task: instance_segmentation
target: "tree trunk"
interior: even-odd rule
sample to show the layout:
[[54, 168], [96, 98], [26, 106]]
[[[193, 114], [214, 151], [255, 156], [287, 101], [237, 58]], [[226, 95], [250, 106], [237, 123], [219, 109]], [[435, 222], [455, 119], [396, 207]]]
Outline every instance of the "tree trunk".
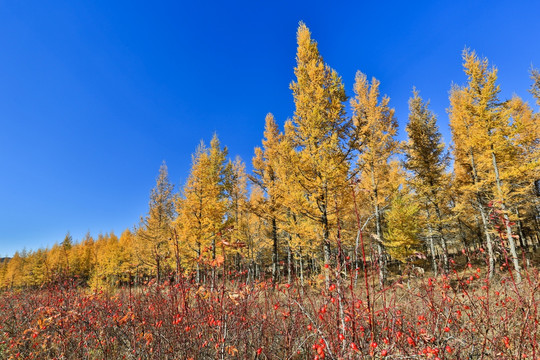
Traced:
[[323, 198], [319, 204], [319, 208], [321, 212], [321, 221], [323, 229], [323, 246], [324, 258], [325, 268], [324, 266], [325, 280], [326, 288], [328, 289], [330, 285], [330, 269], [329, 269], [331, 253], [330, 244], [330, 231], [328, 222], [327, 211], [327, 202], [328, 200], [326, 183], [324, 186], [324, 191], [325, 193]]
[[196, 267], [196, 283], [199, 284], [200, 282], [200, 268], [199, 264], [201, 253], [201, 247], [200, 243], [198, 243], [198, 247], [196, 252], [197, 256]]
[[494, 260], [495, 258], [491, 238], [488, 227], [487, 214], [486, 216], [485, 210], [483, 206], [480, 201], [479, 199], [477, 202], [481, 215], [482, 223], [483, 225], [486, 238], [486, 243], [488, 252], [489, 260], [489, 278], [493, 277], [494, 271]]
[[[378, 256], [379, 270], [379, 282], [382, 289], [386, 280], [386, 266], [384, 250], [383, 245], [383, 240], [382, 227], [381, 222], [382, 222], [379, 205], [378, 204], [378, 195], [376, 186], [374, 186], [374, 193], [376, 225], [377, 245]], [[374, 184], [373, 172], [372, 174], [372, 179]]]
[[442, 216], [439, 207], [437, 203], [434, 204], [437, 217], [437, 229], [439, 233], [443, 254], [443, 267], [445, 272], [448, 272], [449, 268], [448, 261], [448, 252], [447, 247], [446, 240], [443, 234], [442, 220]]
[[502, 190], [500, 177], [497, 163], [495, 154], [493, 150], [493, 144], [492, 147], [492, 160], [495, 176], [497, 189], [501, 200], [501, 208], [503, 215], [505, 225], [506, 229], [506, 233], [508, 240], [512, 260], [516, 274], [516, 279], [519, 284], [521, 281], [521, 271], [517, 255], [515, 243], [512, 233], [510, 222], [506, 209], [504, 198]]
[[160, 257], [156, 250], [156, 278], [157, 284], [158, 286], [161, 282], [161, 277], [160, 258]]
[[431, 224], [429, 222], [428, 225], [428, 236], [430, 249], [432, 260], [432, 264], [434, 273], [434, 277], [437, 277], [438, 271], [438, 267], [437, 265], [435, 251], [434, 242]]
[[273, 217], [272, 220], [272, 239], [273, 243], [272, 262], [272, 282], [275, 283], [277, 282], [278, 272], [278, 248], [277, 227], [277, 222], [275, 217]]
[[325, 281], [326, 287], [327, 289], [330, 285], [330, 269], [329, 269], [331, 253], [330, 252], [330, 248], [329, 233], [328, 224], [325, 212], [323, 219], [324, 219], [323, 226], [323, 235], [324, 257], [324, 261], [325, 265], [324, 269], [325, 275]]
[[[478, 191], [476, 191], [477, 204], [480, 212], [485, 235], [486, 237], [486, 244], [488, 249], [489, 263], [489, 278], [493, 277], [494, 271], [494, 257], [495, 259], [491, 238], [489, 232], [487, 216], [484, 207], [482, 203], [481, 197]], [[478, 185], [479, 182], [475, 162], [474, 155], [472, 149], [470, 151], [471, 166], [473, 175], [473, 180], [475, 185]]]
[[302, 287], [304, 286], [304, 282], [303, 265], [303, 257], [302, 250], [300, 247], [299, 251], [299, 255], [300, 269], [300, 279], [301, 285]]
[[288, 283], [290, 284], [292, 281], [292, 255], [290, 246], [288, 246], [287, 249], [287, 275]]
[[528, 245], [527, 240], [524, 235], [523, 229], [522, 222], [520, 218], [519, 209], [517, 208], [515, 208], [515, 213], [518, 219], [517, 222], [519, 235], [520, 241], [520, 245], [522, 249], [522, 251], [528, 250]]

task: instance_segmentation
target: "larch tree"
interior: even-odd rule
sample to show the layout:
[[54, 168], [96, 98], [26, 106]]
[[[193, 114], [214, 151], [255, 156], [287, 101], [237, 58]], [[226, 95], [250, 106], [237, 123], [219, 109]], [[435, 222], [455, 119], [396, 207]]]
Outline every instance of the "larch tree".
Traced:
[[397, 192], [393, 197], [385, 217], [387, 226], [384, 232], [385, 246], [388, 251], [393, 258], [403, 262], [410, 256], [419, 250], [421, 244], [419, 240], [421, 226], [420, 215], [419, 217], [420, 208], [419, 204], [415, 201], [406, 188]]
[[450, 92], [450, 108], [448, 109], [452, 134], [454, 163], [453, 164], [454, 178], [453, 185], [456, 196], [456, 205], [454, 209], [460, 221], [466, 224], [469, 217], [469, 209], [474, 208], [481, 215], [481, 225], [486, 241], [485, 243], [488, 251], [489, 275], [493, 277], [495, 260], [494, 246], [489, 224], [489, 216], [486, 206], [489, 201], [487, 181], [487, 170], [484, 162], [479, 160], [482, 156], [481, 149], [471, 136], [471, 132], [474, 125], [474, 119], [469, 115], [470, 99], [464, 89], [454, 85]]
[[539, 214], [539, 200], [535, 193], [535, 184], [540, 178], [540, 113], [535, 113], [530, 106], [519, 97], [515, 96], [504, 105], [509, 108], [512, 124], [511, 141], [514, 147], [512, 163], [506, 167], [506, 171], [507, 175], [506, 184], [508, 196], [507, 201], [515, 218], [518, 229], [520, 243], [522, 248], [528, 248], [523, 223], [524, 218], [530, 218], [530, 223], [534, 223], [536, 218]]
[[17, 251], [9, 261], [7, 262], [4, 274], [4, 281], [3, 286], [11, 288], [16, 287], [23, 286], [25, 258]]
[[[483, 179], [488, 189], [487, 196], [493, 212], [500, 212], [502, 219], [501, 227], [504, 229], [516, 275], [517, 282], [521, 282], [520, 266], [518, 260], [513, 232], [506, 201], [507, 197], [508, 182], [504, 181], [507, 175], [504, 171], [504, 164], [509, 164], [515, 150], [511, 141], [510, 113], [498, 97], [501, 88], [496, 84], [497, 78], [497, 68], [489, 69], [487, 59], [480, 59], [475, 53], [465, 49], [463, 54], [464, 70], [468, 77], [468, 85], [461, 89], [456, 89], [456, 93], [461, 92], [465, 100], [465, 107], [462, 116], [467, 118], [467, 132], [461, 136], [468, 136], [471, 143], [470, 150], [475, 148], [476, 154], [474, 159], [476, 176], [473, 171], [474, 182], [477, 187]], [[480, 174], [479, 170], [485, 171], [484, 179], [478, 176]], [[490, 259], [490, 273], [492, 273], [492, 268]]]
[[151, 268], [155, 268], [156, 279], [159, 284], [163, 270], [170, 252], [170, 241], [172, 233], [172, 224], [175, 217], [174, 195], [173, 191], [174, 187], [170, 182], [168, 176], [168, 170], [164, 161], [160, 167], [158, 176], [156, 180], [156, 186], [152, 189], [150, 197], [148, 215], [142, 219], [141, 224], [137, 232], [139, 248], [138, 255], [140, 259], [143, 263]]
[[435, 115], [428, 108], [429, 103], [423, 101], [418, 92], [414, 88], [413, 97], [409, 99], [409, 121], [406, 127], [408, 137], [408, 141], [405, 147], [405, 168], [411, 172], [409, 183], [416, 195], [416, 199], [422, 206], [428, 230], [428, 236], [434, 271], [437, 275], [437, 268], [435, 259], [434, 236], [439, 239], [442, 250], [444, 270], [448, 272], [448, 251], [445, 236], [443, 232], [443, 217], [441, 209], [442, 193], [446, 184], [449, 180], [445, 170], [449, 163], [449, 159], [445, 150], [437, 124]]
[[207, 223], [207, 202], [214, 200], [208, 197], [206, 186], [207, 180], [206, 172], [209, 167], [209, 158], [207, 149], [202, 141], [192, 156], [192, 165], [188, 179], [177, 201], [177, 211], [179, 215], [175, 222], [175, 227], [181, 235], [183, 247], [189, 261], [188, 265], [195, 264], [196, 272], [196, 279], [198, 283], [201, 277], [200, 270], [200, 265], [203, 255], [203, 250], [209, 247], [210, 239]]
[[69, 276], [71, 271], [70, 266], [71, 265], [70, 260], [71, 251], [73, 247], [73, 240], [71, 234], [68, 232], [65, 237], [61, 244], [62, 253], [64, 264], [64, 274], [65, 276]]
[[259, 187], [253, 186], [250, 190], [248, 220], [247, 255], [249, 263], [247, 281], [250, 282], [261, 276], [261, 268], [268, 262], [272, 263], [272, 243], [271, 236], [268, 236], [268, 222], [259, 212], [260, 207], [265, 201], [265, 194]]
[[177, 203], [179, 215], [175, 225], [183, 239], [183, 247], [188, 249], [195, 253], [195, 258], [192, 254], [187, 256], [195, 263], [197, 274], [197, 282], [201, 281], [200, 264], [215, 262], [217, 258], [217, 250], [216, 243], [225, 225], [225, 218], [227, 211], [226, 186], [225, 182], [226, 174], [230, 169], [226, 162], [227, 148], [221, 148], [219, 140], [215, 134], [208, 149], [202, 141], [192, 158], [192, 167], [187, 182]]
[[505, 175], [502, 171], [505, 160], [513, 155], [513, 144], [509, 141], [510, 125], [510, 115], [498, 98], [500, 87], [496, 84], [497, 76], [497, 68], [488, 69], [488, 59], [481, 59], [473, 52], [465, 51], [463, 56], [465, 72], [467, 74], [469, 83], [467, 89], [467, 93], [472, 98], [471, 114], [475, 119], [473, 128], [478, 136], [478, 141], [490, 157], [492, 174], [495, 183], [494, 200], [499, 204], [503, 219], [504, 226], [517, 281], [521, 282], [521, 276], [514, 238], [506, 202], [506, 192], [503, 184]]
[[255, 147], [255, 155], [252, 160], [253, 170], [249, 180], [261, 191], [263, 196], [254, 197], [252, 203], [254, 212], [270, 224], [270, 236], [272, 243], [272, 281], [277, 282], [279, 257], [278, 250], [279, 246], [278, 237], [278, 221], [282, 208], [282, 196], [280, 190], [280, 181], [283, 181], [278, 177], [280, 162], [280, 148], [283, 135], [281, 134], [272, 114], [268, 113], [265, 119], [264, 139], [262, 141], [262, 147]]
[[227, 211], [227, 195], [226, 180], [230, 177], [231, 167], [232, 164], [227, 162], [228, 151], [226, 147], [222, 147], [216, 133], [210, 142], [209, 155], [209, 160], [210, 164], [208, 176], [208, 186], [209, 196], [214, 199], [209, 205], [209, 223], [212, 236], [212, 260], [216, 260], [216, 255], [217, 249], [216, 244], [224, 229], [224, 224]]
[[[306, 193], [305, 188], [299, 185], [296, 176], [301, 166], [301, 159], [295, 146], [294, 136], [295, 128], [291, 119], [285, 121], [285, 130], [280, 142], [279, 161], [276, 171], [278, 180], [276, 193], [281, 194], [278, 213], [280, 226], [279, 233], [283, 239], [283, 244], [287, 252], [287, 260], [288, 280], [290, 280], [292, 257], [293, 253], [298, 258], [299, 262], [298, 266], [301, 284], [304, 280], [304, 258], [309, 257], [312, 261], [312, 270], [316, 267], [315, 260], [320, 258], [322, 241], [321, 242], [321, 224], [307, 212], [302, 212], [302, 206], [306, 201]], [[324, 254], [324, 245], [322, 249]]]
[[[290, 84], [295, 104], [294, 116], [290, 124], [290, 131], [286, 132], [290, 137], [296, 154], [295, 168], [293, 174], [293, 184], [301, 189], [305, 196], [294, 200], [300, 200], [290, 204], [293, 211], [308, 217], [317, 224], [325, 263], [330, 263], [331, 251], [331, 243], [330, 236], [332, 224], [331, 216], [335, 215], [334, 204], [335, 196], [340, 202], [343, 197], [337, 195], [346, 186], [348, 171], [347, 152], [346, 148], [350, 127], [350, 121], [346, 115], [344, 103], [347, 99], [342, 81], [338, 74], [325, 63], [318, 50], [317, 44], [311, 37], [311, 33], [304, 23], [300, 23], [297, 34], [297, 65], [294, 70], [297, 79]], [[328, 286], [330, 271], [326, 269], [325, 278]]]
[[536, 104], [540, 106], [540, 72], [536, 69], [531, 69], [531, 78], [533, 82], [530, 91], [533, 96], [536, 100]]
[[234, 161], [230, 161], [227, 166], [227, 170], [225, 174], [225, 195], [228, 202], [227, 205], [226, 219], [223, 230], [221, 232], [221, 246], [225, 254], [229, 252], [232, 256], [229, 262], [239, 270], [241, 265], [242, 259], [248, 236], [248, 202], [247, 176], [244, 163], [239, 156]]
[[389, 97], [384, 96], [379, 103], [379, 81], [374, 78], [370, 84], [365, 74], [359, 71], [356, 75], [354, 89], [355, 97], [350, 101], [353, 113], [353, 122], [356, 134], [358, 155], [357, 171], [360, 175], [362, 190], [368, 191], [375, 222], [375, 240], [377, 248], [381, 285], [386, 281], [386, 255], [384, 247], [383, 208], [387, 206], [396, 189], [389, 175], [392, 171], [391, 158], [400, 150], [400, 144], [395, 138], [397, 133], [398, 125], [394, 115], [394, 110], [389, 107]]

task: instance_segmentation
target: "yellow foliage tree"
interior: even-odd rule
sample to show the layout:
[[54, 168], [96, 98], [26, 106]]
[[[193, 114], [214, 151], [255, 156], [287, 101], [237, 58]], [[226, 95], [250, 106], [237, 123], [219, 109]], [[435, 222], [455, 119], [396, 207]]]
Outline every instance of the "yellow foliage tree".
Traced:
[[[335, 71], [325, 64], [318, 50], [316, 42], [312, 40], [310, 30], [301, 22], [297, 34], [297, 65], [295, 69], [296, 80], [291, 83], [295, 105], [295, 112], [292, 121], [287, 122], [285, 136], [289, 138], [295, 151], [291, 164], [291, 187], [296, 187], [296, 192], [304, 195], [285, 200], [293, 212], [305, 216], [315, 222], [319, 229], [318, 233], [325, 263], [330, 263], [331, 249], [330, 235], [335, 219], [335, 208], [340, 206], [345, 197], [341, 196], [342, 189], [346, 188], [348, 171], [347, 153], [348, 137], [350, 133], [350, 122], [345, 113], [344, 103], [347, 99], [341, 79]], [[326, 283], [329, 284], [329, 271], [325, 270]], [[336, 201], [339, 205], [335, 206]]]
[[136, 244], [137, 248], [137, 255], [142, 264], [147, 267], [146, 271], [155, 271], [156, 281], [160, 283], [166, 261], [170, 254], [170, 240], [172, 236], [172, 223], [175, 217], [174, 197], [173, 190], [174, 186], [169, 182], [167, 166], [164, 161], [160, 168], [155, 187], [151, 192], [149, 206], [149, 211], [147, 216], [141, 220], [141, 223], [137, 231], [138, 240]]
[[253, 175], [249, 177], [255, 187], [259, 189], [262, 196], [256, 196], [252, 198], [252, 210], [259, 216], [269, 223], [270, 230], [270, 236], [272, 243], [272, 278], [274, 282], [277, 280], [278, 270], [279, 247], [278, 234], [278, 222], [283, 211], [281, 182], [282, 182], [280, 170], [282, 156], [280, 154], [283, 136], [280, 132], [272, 114], [268, 114], [265, 119], [264, 139], [262, 141], [262, 148], [258, 147], [255, 148], [255, 155], [252, 160], [253, 168]]
[[183, 241], [183, 248], [187, 249], [187, 255], [188, 265], [195, 265], [197, 273], [197, 282], [201, 281], [200, 264], [215, 262], [217, 253], [216, 242], [225, 226], [225, 218], [227, 210], [226, 186], [225, 181], [226, 173], [231, 169], [226, 165], [227, 148], [222, 148], [216, 135], [214, 135], [209, 150], [202, 141], [192, 159], [192, 167], [186, 184], [177, 203], [177, 207], [179, 215], [176, 221], [176, 226]]
[[384, 283], [386, 276], [386, 257], [383, 244], [385, 243], [383, 225], [383, 209], [388, 203], [396, 189], [395, 183], [392, 182], [389, 175], [392, 171], [391, 159], [400, 150], [400, 144], [395, 138], [397, 133], [398, 125], [394, 115], [394, 110], [389, 107], [389, 98], [385, 95], [379, 103], [379, 81], [374, 78], [370, 84], [365, 74], [359, 71], [356, 75], [356, 80], [354, 86], [355, 97], [350, 101], [353, 112], [353, 121], [355, 128], [357, 143], [357, 149], [359, 153], [356, 172], [360, 174], [362, 189], [368, 192], [371, 205], [375, 220], [375, 233], [380, 273], [380, 283]]
[[415, 202], [421, 204], [428, 229], [428, 236], [434, 271], [437, 275], [437, 268], [435, 260], [434, 231], [439, 239], [442, 249], [444, 269], [448, 271], [448, 253], [446, 241], [443, 231], [443, 218], [441, 209], [442, 195], [444, 188], [449, 180], [445, 170], [449, 163], [447, 155], [444, 150], [444, 145], [441, 140], [441, 135], [437, 127], [435, 115], [429, 110], [428, 105], [420, 96], [418, 91], [414, 88], [413, 97], [409, 99], [409, 121], [406, 128], [408, 136], [408, 141], [405, 147], [405, 167], [413, 174], [408, 181], [415, 194]]
[[473, 193], [481, 215], [490, 259], [490, 276], [494, 272], [494, 256], [489, 231], [486, 205], [491, 205], [491, 212], [500, 210], [503, 219], [502, 224], [510, 250], [510, 254], [516, 273], [516, 280], [521, 281], [520, 269], [507, 204], [510, 188], [511, 164], [515, 161], [516, 149], [512, 142], [512, 130], [510, 124], [510, 111], [497, 99], [501, 88], [496, 84], [497, 78], [497, 68], [488, 69], [488, 59], [480, 59], [475, 53], [465, 49], [463, 54], [464, 70], [468, 77], [468, 85], [462, 88], [456, 87], [452, 89], [450, 99], [451, 103], [450, 116], [454, 143], [455, 169], [456, 175], [461, 177], [460, 185], [464, 193]]
[[413, 200], [412, 196], [405, 191], [400, 191], [395, 194], [391, 202], [389, 209], [385, 215], [386, 224], [385, 237], [385, 246], [392, 257], [403, 262], [411, 255], [418, 251], [420, 247], [419, 234], [420, 236], [421, 223], [419, 214], [420, 210], [419, 204]]

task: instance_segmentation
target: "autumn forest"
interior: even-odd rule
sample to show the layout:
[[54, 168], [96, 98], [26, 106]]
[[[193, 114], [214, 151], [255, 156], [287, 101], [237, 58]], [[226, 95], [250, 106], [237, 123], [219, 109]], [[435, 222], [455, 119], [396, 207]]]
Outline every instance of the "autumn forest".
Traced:
[[[193, 154], [188, 180], [176, 188], [169, 179], [166, 163], [162, 163], [150, 196], [148, 211], [133, 229], [75, 240], [69, 234], [52, 248], [21, 251], [0, 262], [0, 284], [5, 296], [18, 297], [23, 288], [38, 299], [43, 289], [56, 289], [47, 296], [75, 298], [73, 304], [92, 297], [104, 309], [123, 309], [109, 325], [99, 324], [112, 332], [97, 339], [55, 346], [52, 332], [47, 355], [60, 358], [72, 347], [84, 358], [117, 358], [124, 353], [135, 358], [186, 358], [197, 353], [202, 358], [372, 358], [419, 354], [425, 358], [495, 358], [539, 358], [536, 335], [539, 279], [540, 210], [540, 71], [531, 68], [531, 93], [537, 104], [530, 104], [518, 97], [501, 99], [496, 67], [467, 47], [460, 56], [468, 82], [451, 86], [447, 108], [453, 143], [444, 145], [435, 114], [419, 88], [411, 91], [405, 141], [397, 140], [398, 125], [390, 97], [380, 93], [378, 80], [358, 71], [354, 80], [354, 94], [346, 94], [342, 79], [324, 60], [305, 23], [298, 27], [295, 78], [290, 85], [296, 111], [282, 125], [270, 112], [265, 118], [264, 137], [251, 160], [249, 173], [242, 159], [233, 158], [215, 133], [208, 145], [202, 141]], [[14, 356], [7, 343], [29, 358], [36, 351], [30, 335], [43, 336], [53, 304], [39, 310], [40, 326], [34, 325], [19, 343], [15, 335], [4, 335], [0, 351]], [[507, 290], [505, 320], [487, 325], [465, 323], [475, 318], [502, 318], [503, 314], [482, 303]], [[224, 313], [250, 324], [268, 316], [269, 324], [251, 339], [239, 324], [223, 329]], [[201, 336], [175, 349], [174, 320]], [[81, 344], [92, 343], [96, 353], [86, 352]], [[172, 323], [160, 336], [163, 319]], [[521, 319], [516, 331], [505, 327]], [[432, 314], [422, 319], [414, 317], [422, 311]], [[171, 313], [150, 308], [157, 303]], [[211, 305], [214, 298], [222, 306], [216, 310]], [[275, 343], [267, 334], [279, 334]], [[399, 302], [413, 307], [399, 309]], [[518, 310], [524, 308], [525, 321]]]

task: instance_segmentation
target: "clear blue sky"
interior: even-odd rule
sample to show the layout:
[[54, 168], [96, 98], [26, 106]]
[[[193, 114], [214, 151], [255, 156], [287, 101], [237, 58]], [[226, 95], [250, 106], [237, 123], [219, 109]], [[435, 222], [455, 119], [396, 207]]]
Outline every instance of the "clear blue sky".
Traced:
[[262, 136], [265, 114], [272, 111], [281, 125], [294, 111], [289, 84], [294, 78], [297, 24], [302, 20], [308, 25], [326, 62], [341, 74], [350, 96], [356, 70], [381, 79], [381, 91], [389, 95], [400, 124], [401, 138], [407, 119], [407, 99], [415, 85], [437, 114], [446, 143], [450, 140], [446, 110], [451, 82], [465, 83], [460, 54], [467, 45], [497, 65], [503, 98], [515, 93], [530, 101], [528, 72], [532, 64], [540, 68], [540, 3], [536, 1], [335, 1], [205, 1], [4, 1], [0, 2], [0, 256], [13, 254], [16, 250], [49, 247], [62, 240], [68, 230], [77, 241], [89, 231], [94, 235], [133, 227], [147, 210], [148, 198], [162, 160], [167, 162], [172, 182], [183, 185], [189, 170], [192, 153], [201, 139], [208, 142], [215, 131], [233, 156], [240, 155], [248, 164]]

